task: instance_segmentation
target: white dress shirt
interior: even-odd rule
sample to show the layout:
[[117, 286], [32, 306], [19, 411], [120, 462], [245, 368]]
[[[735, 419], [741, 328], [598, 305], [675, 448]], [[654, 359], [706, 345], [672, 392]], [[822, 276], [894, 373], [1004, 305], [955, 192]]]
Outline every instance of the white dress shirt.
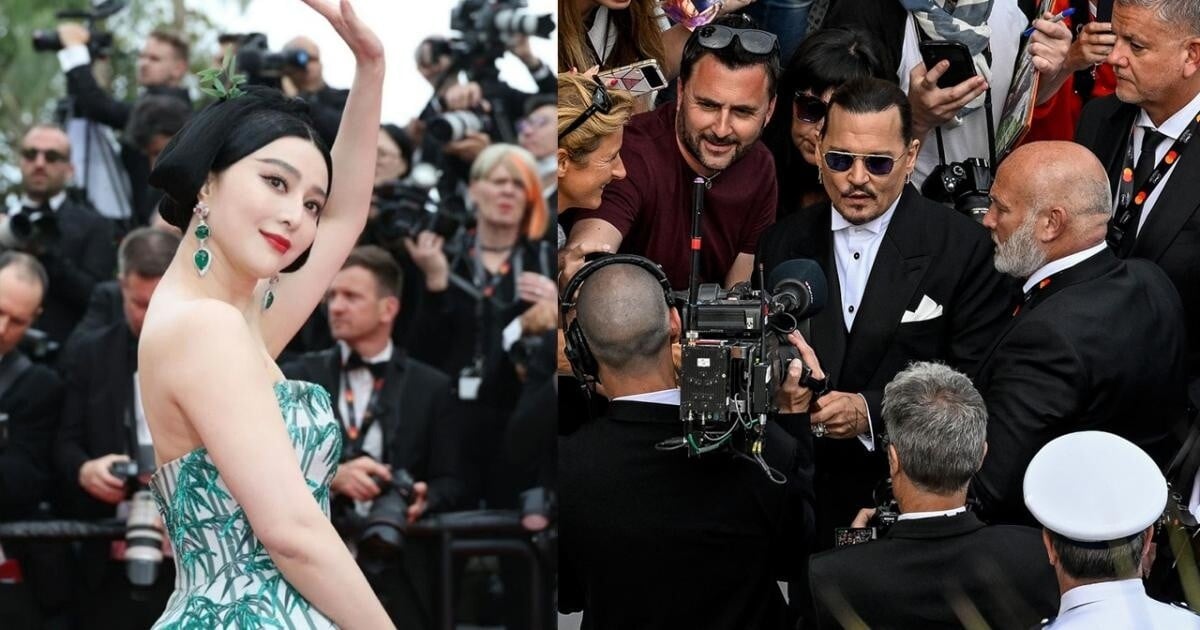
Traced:
[[1147, 596], [1141, 580], [1135, 578], [1094, 583], [1072, 588], [1062, 595], [1059, 613], [1055, 620], [1046, 627], [1057, 630], [1075, 628], [1092, 630], [1167, 629], [1175, 630], [1200, 629], [1200, 617], [1188, 610], [1157, 601]]
[[1023, 285], [1023, 291], [1027, 292], [1044, 279], [1054, 274], [1074, 266], [1107, 249], [1107, 243], [1103, 242], [1081, 251], [1047, 263], [1032, 274]]
[[[62, 191], [48, 199], [48, 205], [55, 214], [66, 200], [67, 196], [65, 191]], [[11, 214], [15, 215], [20, 213], [27, 208], [37, 209], [41, 204], [36, 202], [26, 195], [22, 195], [20, 199], [20, 206]]]
[[612, 402], [621, 401], [641, 402], [676, 406], [680, 405], [680, 388], [671, 388], [669, 389], [613, 398]]
[[[369, 403], [374, 385], [374, 377], [366, 367], [360, 367], [345, 373], [341, 385], [343, 389], [337, 393], [340, 414], [343, 419], [343, 426], [350, 426], [349, 419], [354, 418], [358, 427], [362, 427], [362, 419]], [[380, 418], [376, 420], [366, 432], [363, 441], [363, 450], [378, 461], [383, 461], [383, 436]], [[362, 357], [365, 363], [389, 362], [395, 349], [390, 339], [384, 350], [373, 357]], [[351, 415], [344, 394], [347, 379], [354, 398], [353, 416]], [[350, 355], [351, 349], [345, 342], [339, 341], [338, 343], [343, 366]]]
[[963, 513], [967, 510], [965, 505], [960, 507], [949, 510], [942, 511], [902, 513], [897, 517], [897, 521], [914, 520], [939, 517], [948, 517]]
[[848, 221], [834, 208], [830, 208], [836, 264], [841, 291], [842, 313], [847, 331], [852, 330], [856, 314], [861, 307], [861, 303], [874, 261], [887, 228], [901, 197], [897, 197], [888, 210], [878, 217], [861, 225], [854, 225]]
[[[1154, 162], [1156, 166], [1161, 161], [1173, 144], [1182, 134], [1194, 116], [1200, 109], [1200, 94], [1197, 94], [1189, 103], [1166, 120], [1160, 127], [1156, 127], [1144, 110], [1140, 110], [1135, 122], [1132, 138], [1134, 165], [1140, 159], [1142, 142], [1147, 129], [1153, 129], [1167, 137], [1156, 146]], [[1151, 193], [1143, 206], [1138, 226], [1138, 233], [1144, 225], [1167, 181], [1176, 166], [1172, 165], [1166, 172], [1162, 180]], [[1118, 200], [1115, 196], [1114, 209]]]

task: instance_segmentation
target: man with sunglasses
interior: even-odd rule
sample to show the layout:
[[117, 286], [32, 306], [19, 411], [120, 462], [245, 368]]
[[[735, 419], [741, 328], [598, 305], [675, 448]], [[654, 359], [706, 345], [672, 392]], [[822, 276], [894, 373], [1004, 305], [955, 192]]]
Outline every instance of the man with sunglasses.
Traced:
[[920, 143], [913, 137], [911, 108], [905, 95], [894, 83], [872, 78], [853, 80], [834, 92], [818, 149], [820, 174], [831, 203], [810, 206], [782, 220], [763, 235], [758, 258], [768, 276], [775, 266], [792, 258], [811, 258], [823, 266], [830, 289], [826, 308], [811, 320], [810, 340], [834, 390], [818, 399], [810, 412], [811, 430], [821, 438], [816, 445], [818, 546], [831, 547], [833, 528], [847, 525], [862, 505], [872, 505], [872, 492], [888, 473], [879, 440], [884, 429], [880, 419], [884, 385], [912, 361], [940, 361], [971, 375], [1005, 318], [1008, 299], [1001, 277], [992, 266], [992, 249], [985, 230], [968, 218], [921, 196], [909, 182]]
[[[608, 244], [610, 250], [643, 255], [661, 265], [673, 286], [687, 287], [690, 269], [691, 203], [693, 181], [702, 177], [706, 186], [702, 232], [700, 281], [730, 284], [750, 279], [755, 245], [762, 230], [774, 221], [777, 200], [773, 158], [759, 139], [775, 105], [775, 86], [781, 71], [775, 35], [756, 29], [748, 18], [730, 14], [694, 31], [684, 48], [676, 102], [633, 117], [625, 131], [622, 152], [627, 178], [607, 184], [599, 210], [563, 218], [568, 224], [573, 220], [568, 246]], [[598, 90], [596, 107], [603, 111], [603, 90]]]
[[29, 239], [20, 244], [21, 248], [36, 256], [46, 269], [50, 280], [41, 315], [34, 324], [35, 328], [47, 332], [53, 341], [63, 342], [85, 312], [94, 284], [112, 276], [116, 258], [112, 225], [81, 198], [72, 198], [67, 191], [67, 184], [74, 172], [70, 159], [71, 147], [66, 133], [55, 125], [37, 125], [24, 135], [18, 152], [22, 183], [21, 206], [12, 215], [25, 214], [26, 218], [43, 217], [38, 225], [55, 225], [58, 237], [46, 236]]

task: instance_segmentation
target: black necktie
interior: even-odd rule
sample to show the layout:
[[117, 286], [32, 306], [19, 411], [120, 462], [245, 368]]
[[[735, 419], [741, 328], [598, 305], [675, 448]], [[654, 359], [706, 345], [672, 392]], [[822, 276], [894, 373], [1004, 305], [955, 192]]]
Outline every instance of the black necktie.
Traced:
[[379, 362], [371, 363], [365, 362], [359, 354], [352, 351], [344, 365], [344, 370], [348, 372], [354, 369], [361, 368], [365, 368], [369, 370], [374, 378], [379, 378], [383, 376], [386, 366], [386, 362]]
[[[1139, 157], [1135, 166], [1133, 179], [1134, 193], [1146, 183], [1158, 162], [1155, 158], [1157, 146], [1167, 137], [1163, 134], [1151, 128], [1145, 128]], [[1134, 204], [1126, 222], [1120, 226], [1122, 235], [1117, 253], [1120, 258], [1127, 258], [1132, 251], [1136, 238], [1141, 217], [1145, 204]]]

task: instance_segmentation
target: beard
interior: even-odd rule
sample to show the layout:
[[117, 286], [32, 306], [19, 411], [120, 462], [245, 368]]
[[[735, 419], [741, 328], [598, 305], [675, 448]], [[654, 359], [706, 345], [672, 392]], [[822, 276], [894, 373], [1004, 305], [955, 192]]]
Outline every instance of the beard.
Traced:
[[[707, 169], [715, 171], [721, 171], [736, 163], [747, 151], [756, 138], [745, 144], [738, 143], [736, 136], [730, 136], [723, 138], [707, 133], [693, 133], [687, 126], [684, 115], [681, 110], [677, 115], [677, 135], [682, 139], [684, 147], [693, 158]], [[724, 145], [735, 145], [734, 151], [728, 158], [722, 157], [720, 162], [704, 156], [701, 145], [703, 139], [713, 144]], [[723, 162], [726, 158], [729, 162]]]
[[1035, 213], [1030, 213], [1016, 231], [1004, 243], [996, 242], [994, 257], [994, 266], [999, 272], [1023, 279], [1029, 277], [1046, 263], [1046, 255], [1039, 247], [1034, 235]]

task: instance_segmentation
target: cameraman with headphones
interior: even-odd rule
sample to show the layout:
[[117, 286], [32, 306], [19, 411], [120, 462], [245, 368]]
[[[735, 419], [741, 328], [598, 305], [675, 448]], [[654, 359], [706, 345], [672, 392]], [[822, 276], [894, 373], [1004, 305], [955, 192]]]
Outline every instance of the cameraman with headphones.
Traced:
[[[618, 254], [585, 265], [563, 292], [563, 310], [575, 307], [576, 316], [567, 329], [567, 354], [578, 377], [598, 379], [611, 399], [605, 414], [559, 440], [560, 546], [560, 612], [584, 611], [584, 628], [791, 628], [778, 583], [803, 564], [812, 527], [812, 441], [806, 415], [812, 392], [799, 386], [801, 363], [792, 361], [778, 401], [781, 410], [768, 421], [764, 452], [766, 460], [787, 482], [774, 482], [755, 461], [729, 448], [692, 458], [682, 450], [662, 450], [664, 443], [681, 436], [680, 399], [670, 342], [680, 334], [680, 315], [670, 304], [669, 284], [659, 266], [642, 257]], [[798, 333], [788, 337], [818, 378], [823, 377], [812, 350]], [[780, 425], [795, 424], [796, 439]]]

